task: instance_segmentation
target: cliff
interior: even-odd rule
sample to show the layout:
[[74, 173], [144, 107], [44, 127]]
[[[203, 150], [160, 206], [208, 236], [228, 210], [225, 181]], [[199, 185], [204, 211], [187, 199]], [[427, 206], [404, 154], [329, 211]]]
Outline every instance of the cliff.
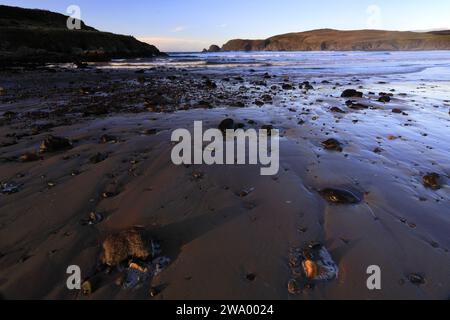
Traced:
[[393, 51], [434, 50], [450, 50], [450, 31], [442, 31], [422, 33], [416, 32], [405, 32], [373, 30], [342, 31], [330, 29], [322, 29], [304, 32], [284, 34], [272, 37], [265, 40], [249, 40], [237, 39], [229, 41], [222, 47], [222, 51]]
[[99, 31], [81, 22], [81, 30], [69, 30], [66, 25], [68, 17], [60, 14], [42, 10], [20, 8], [0, 5], [0, 63], [7, 64], [30, 62], [44, 63], [49, 62], [67, 62], [88, 60], [93, 61], [106, 61], [110, 59], [117, 58], [152, 57], [164, 55], [154, 46], [141, 42], [130, 36], [120, 35]]

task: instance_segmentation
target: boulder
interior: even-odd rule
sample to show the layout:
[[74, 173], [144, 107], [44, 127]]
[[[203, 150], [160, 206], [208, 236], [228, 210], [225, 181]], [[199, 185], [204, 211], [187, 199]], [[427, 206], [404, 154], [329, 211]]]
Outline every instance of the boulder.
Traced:
[[41, 144], [39, 149], [40, 153], [44, 153], [55, 152], [71, 149], [72, 147], [71, 141], [65, 138], [50, 135], [45, 138], [45, 139]]
[[436, 173], [429, 173], [423, 177], [423, 183], [425, 187], [435, 190], [437, 190], [441, 188], [440, 179], [440, 175]]
[[343, 92], [341, 95], [342, 98], [361, 98], [363, 97], [363, 93], [353, 89], [348, 89], [344, 91]]
[[219, 125], [218, 129], [224, 134], [225, 134], [227, 130], [234, 130], [235, 128], [235, 123], [233, 119], [228, 119], [230, 118], [223, 120]]
[[350, 191], [330, 188], [328, 188], [321, 191], [320, 192], [321, 196], [330, 203], [335, 204], [357, 204], [361, 202], [362, 200], [357, 196], [351, 192]]
[[146, 260], [150, 255], [148, 244], [142, 231], [135, 229], [131, 229], [115, 234], [109, 235], [103, 242], [102, 246], [103, 250], [101, 261], [108, 266], [115, 267], [131, 258], [132, 259], [137, 259]]
[[322, 147], [323, 145], [326, 150], [332, 150], [340, 152], [343, 150], [342, 145], [338, 140], [334, 139], [329, 139], [327, 140], [322, 142]]

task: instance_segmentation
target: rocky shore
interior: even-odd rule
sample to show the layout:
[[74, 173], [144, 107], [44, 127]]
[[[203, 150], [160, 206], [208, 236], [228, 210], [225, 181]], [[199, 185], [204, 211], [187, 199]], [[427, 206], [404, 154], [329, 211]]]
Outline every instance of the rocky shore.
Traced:
[[[382, 81], [367, 77], [304, 77], [300, 74], [277, 75], [257, 70], [201, 73], [163, 67], [141, 70], [102, 69], [93, 66], [79, 69], [46, 68], [0, 72], [0, 295], [7, 299], [293, 299], [447, 299], [450, 293], [448, 220], [449, 190], [449, 147], [443, 133], [448, 132], [450, 100], [439, 98], [439, 92], [447, 92], [445, 83], [407, 85], [387, 77]], [[175, 166], [171, 161], [171, 131], [180, 128], [192, 129], [194, 121], [202, 120], [205, 128], [222, 128], [234, 125], [243, 128], [275, 128], [281, 131], [280, 170], [276, 176], [262, 177], [257, 166]], [[366, 286], [367, 267], [377, 265], [382, 269], [383, 291], [369, 291]], [[65, 287], [69, 265], [80, 265], [83, 278], [82, 290], [70, 291]]]

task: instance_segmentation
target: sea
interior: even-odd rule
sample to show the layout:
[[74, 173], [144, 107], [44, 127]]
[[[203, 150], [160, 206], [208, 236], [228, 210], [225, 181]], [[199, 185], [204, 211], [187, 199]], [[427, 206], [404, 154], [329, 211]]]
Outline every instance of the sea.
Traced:
[[230, 52], [208, 53], [169, 53], [169, 58], [153, 59], [136, 59], [128, 60], [118, 59], [105, 64], [98, 65], [99, 68], [131, 69], [172, 68], [186, 70], [193, 72], [222, 73], [268, 72], [279, 75], [296, 73], [308, 77], [314, 77], [321, 76], [325, 77], [360, 76], [397, 76], [397, 80], [414, 81], [450, 81], [450, 51], [410, 51], [406, 52]]

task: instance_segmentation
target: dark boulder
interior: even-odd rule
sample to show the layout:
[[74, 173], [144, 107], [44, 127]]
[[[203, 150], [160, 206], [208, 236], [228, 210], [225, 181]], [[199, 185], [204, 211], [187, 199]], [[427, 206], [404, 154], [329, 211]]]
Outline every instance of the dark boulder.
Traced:
[[391, 101], [391, 97], [388, 95], [383, 95], [379, 97], [378, 101], [383, 103], [387, 103]]
[[311, 90], [315, 89], [314, 88], [310, 83], [309, 81], [306, 81], [300, 84], [300, 89]]
[[292, 90], [295, 88], [290, 84], [285, 83], [285, 84], [282, 85], [282, 89], [285, 90]]
[[336, 113], [345, 113], [343, 110], [337, 107], [333, 107], [329, 109], [331, 110], [329, 111]]
[[39, 150], [40, 148], [40, 153], [44, 153], [55, 152], [71, 149], [72, 147], [71, 141], [65, 138], [50, 135], [45, 138], [45, 139], [41, 144]]
[[223, 120], [219, 125], [218, 129], [224, 134], [225, 134], [227, 130], [234, 130], [235, 126], [235, 123], [233, 119], [228, 119], [230, 118]]
[[321, 191], [320, 192], [321, 196], [330, 203], [335, 204], [357, 204], [361, 202], [362, 200], [357, 196], [351, 192], [350, 191], [337, 189], [328, 188]]
[[341, 152], [343, 151], [342, 145], [338, 140], [334, 139], [329, 139], [327, 140], [322, 142], [322, 146], [327, 150], [329, 150]]
[[96, 154], [90, 158], [90, 162], [93, 164], [98, 164], [98, 163], [102, 162], [108, 158], [108, 155], [106, 154], [98, 153]]
[[346, 101], [346, 106], [351, 109], [356, 110], [364, 110], [369, 108], [368, 106], [351, 100], [347, 100], [349, 101]]
[[346, 89], [341, 95], [342, 98], [361, 98], [363, 97], [363, 93], [353, 89]]
[[423, 177], [423, 183], [425, 187], [435, 190], [437, 190], [441, 188], [440, 179], [440, 175], [436, 173], [429, 173]]

